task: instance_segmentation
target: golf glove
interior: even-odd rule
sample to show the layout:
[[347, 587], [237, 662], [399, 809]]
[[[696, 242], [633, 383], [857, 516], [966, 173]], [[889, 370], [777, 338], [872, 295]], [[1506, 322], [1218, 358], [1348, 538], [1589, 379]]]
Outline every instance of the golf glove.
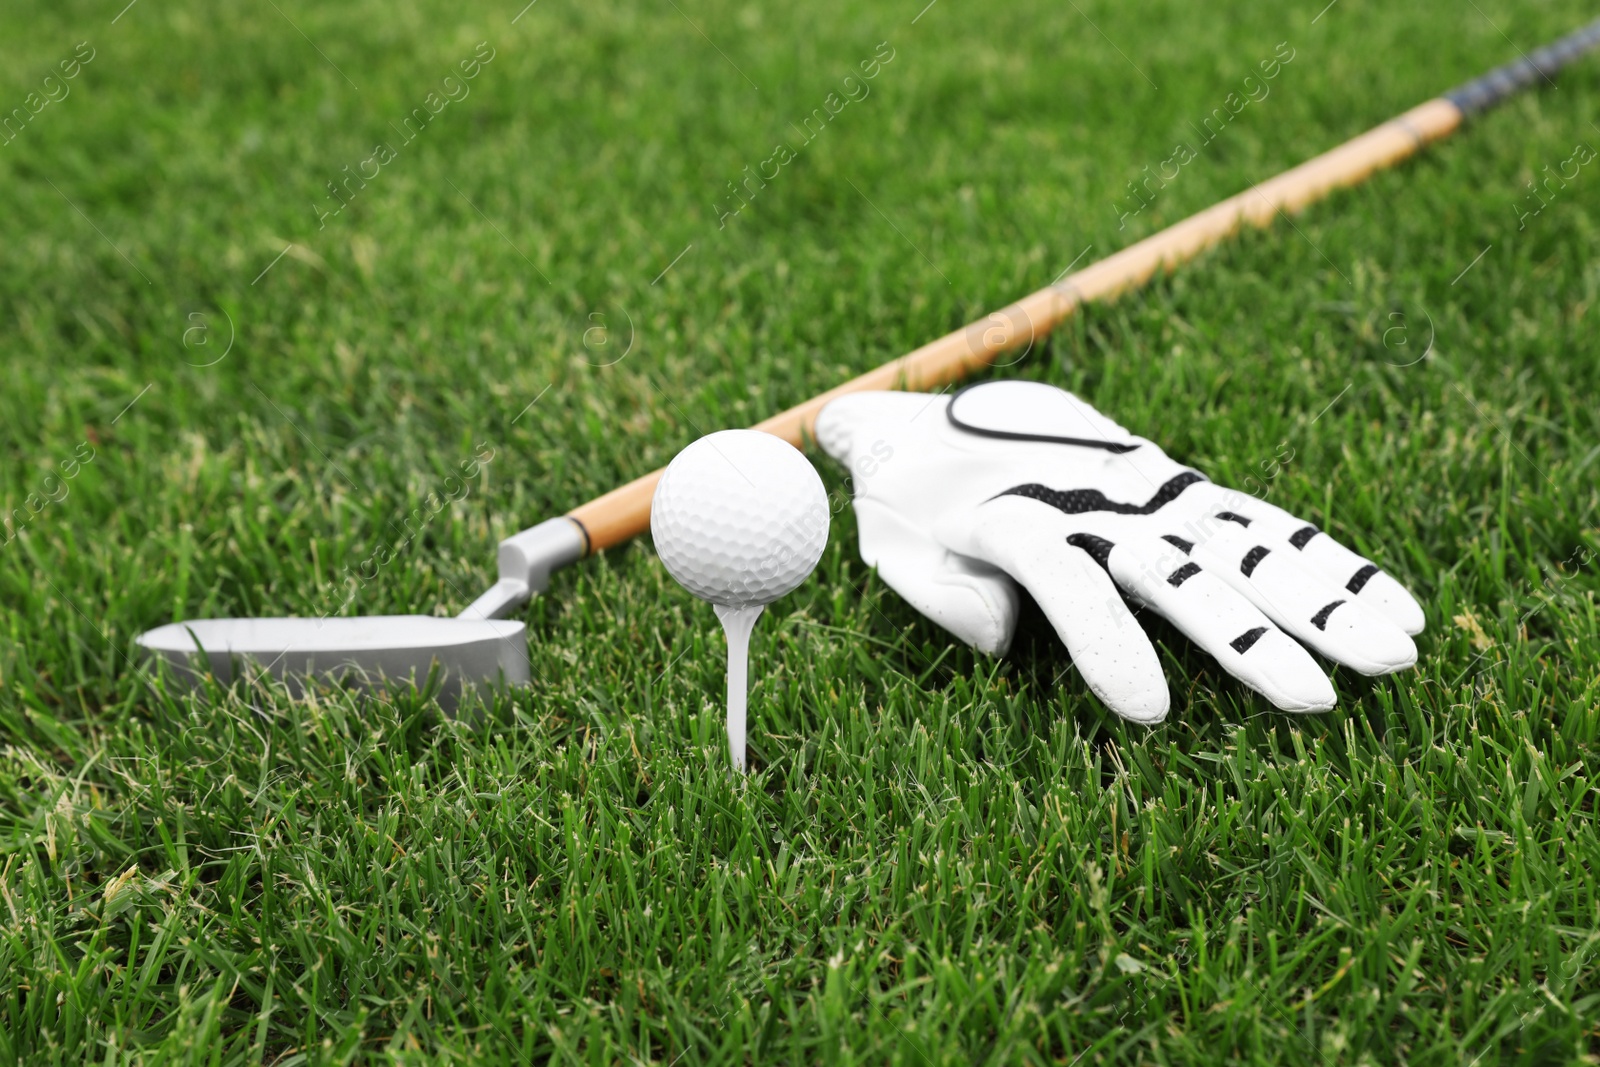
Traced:
[[1412, 667], [1425, 617], [1416, 601], [1395, 580], [1315, 528], [1259, 498], [1215, 485], [1063, 390], [1033, 382], [1003, 381], [974, 385], [952, 396], [891, 392], [857, 393], [831, 401], [816, 422], [821, 447], [851, 470], [862, 559], [919, 611], [976, 648], [1000, 656], [1010, 645], [1018, 612], [1017, 582], [1028, 590], [1059, 634], [1088, 686], [1114, 712], [1137, 723], [1156, 724], [1168, 715], [1169, 695], [1154, 648], [1123, 599], [1162, 615], [1245, 684], [1285, 711], [1327, 711], [1336, 701], [1331, 683], [1306, 649], [1371, 676]]

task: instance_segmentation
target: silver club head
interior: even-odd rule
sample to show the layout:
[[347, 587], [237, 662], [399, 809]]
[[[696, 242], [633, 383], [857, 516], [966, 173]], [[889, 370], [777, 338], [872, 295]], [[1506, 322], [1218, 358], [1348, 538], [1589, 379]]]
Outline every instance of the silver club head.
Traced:
[[362, 685], [383, 679], [422, 683], [437, 665], [442, 676], [438, 699], [445, 710], [454, 710], [465, 684], [529, 684], [531, 676], [524, 623], [504, 619], [547, 587], [550, 573], [583, 557], [589, 545], [581, 524], [564, 517], [546, 521], [500, 542], [498, 582], [456, 618], [411, 615], [307, 618], [236, 618], [193, 620], [160, 626], [135, 639], [147, 657], [166, 661], [171, 677], [195, 685], [208, 673], [224, 686], [234, 681], [236, 664], [251, 663], [254, 669], [284, 680], [292, 694], [301, 694], [305, 677], [320, 676]]
[[208, 672], [222, 685], [231, 684], [243, 666], [282, 679], [298, 696], [308, 675], [364, 684], [380, 679], [423, 682], [436, 665], [440, 672], [440, 703], [453, 710], [465, 684], [527, 684], [531, 678], [524, 624], [515, 620], [395, 616], [304, 618], [240, 618], [195, 620], [160, 626], [135, 639], [148, 655], [165, 659], [173, 678], [195, 684]]

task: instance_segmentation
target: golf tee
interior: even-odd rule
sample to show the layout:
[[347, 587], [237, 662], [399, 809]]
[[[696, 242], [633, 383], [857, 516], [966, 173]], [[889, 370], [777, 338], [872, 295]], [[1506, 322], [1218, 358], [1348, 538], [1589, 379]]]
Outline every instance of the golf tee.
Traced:
[[742, 774], [746, 768], [746, 737], [749, 643], [754, 626], [764, 609], [764, 605], [742, 606], [713, 605], [723, 627], [728, 644], [727, 675], [727, 728], [730, 752], [734, 768]]

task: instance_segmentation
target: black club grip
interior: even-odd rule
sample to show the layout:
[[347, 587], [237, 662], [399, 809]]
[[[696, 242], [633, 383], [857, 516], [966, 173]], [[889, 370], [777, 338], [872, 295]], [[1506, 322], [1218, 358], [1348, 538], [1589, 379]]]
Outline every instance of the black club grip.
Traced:
[[1600, 18], [1519, 60], [1495, 69], [1458, 87], [1444, 96], [1468, 118], [1489, 109], [1516, 92], [1542, 79], [1548, 79], [1569, 63], [1600, 45]]

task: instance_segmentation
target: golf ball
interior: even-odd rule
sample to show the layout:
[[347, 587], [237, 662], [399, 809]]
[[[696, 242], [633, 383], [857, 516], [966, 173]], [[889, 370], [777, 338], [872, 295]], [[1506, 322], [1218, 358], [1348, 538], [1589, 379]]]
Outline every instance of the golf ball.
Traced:
[[656, 488], [651, 511], [651, 528], [657, 553], [671, 575], [695, 596], [721, 606], [767, 605], [800, 585], [813, 570], [825, 546], [829, 528], [829, 507], [821, 479], [801, 451], [777, 437], [755, 430], [729, 430], [710, 434], [689, 445], [671, 461]]

